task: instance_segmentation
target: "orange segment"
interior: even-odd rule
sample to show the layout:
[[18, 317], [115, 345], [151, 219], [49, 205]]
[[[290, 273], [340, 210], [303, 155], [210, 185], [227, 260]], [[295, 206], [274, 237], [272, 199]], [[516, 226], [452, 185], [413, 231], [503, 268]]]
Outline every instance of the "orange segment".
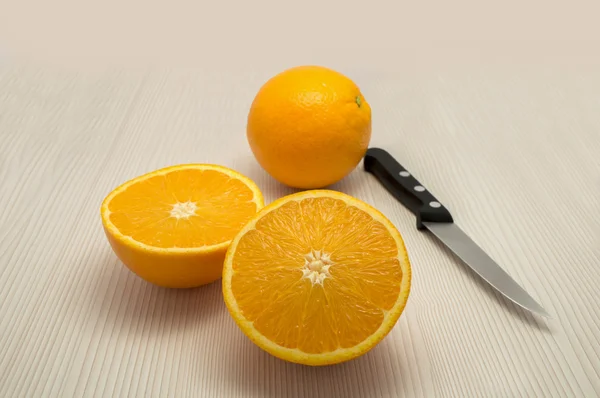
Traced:
[[134, 272], [150, 282], [166, 287], [190, 287], [212, 282], [220, 277], [225, 253], [231, 240], [247, 222], [264, 204], [262, 194], [252, 181], [233, 170], [221, 166], [200, 164], [191, 164], [165, 168], [146, 174], [124, 184], [116, 189], [104, 200], [101, 211], [104, 228], [110, 243], [118, 257]]
[[403, 310], [409, 294], [411, 273], [410, 265], [401, 236], [391, 222], [369, 205], [342, 193], [326, 190], [316, 190], [291, 195], [276, 201], [259, 212], [242, 230], [231, 243], [224, 265], [223, 282], [224, 297], [231, 314], [245, 334], [266, 351], [285, 360], [313, 365], [336, 363], [361, 355], [379, 342], [392, 328]]

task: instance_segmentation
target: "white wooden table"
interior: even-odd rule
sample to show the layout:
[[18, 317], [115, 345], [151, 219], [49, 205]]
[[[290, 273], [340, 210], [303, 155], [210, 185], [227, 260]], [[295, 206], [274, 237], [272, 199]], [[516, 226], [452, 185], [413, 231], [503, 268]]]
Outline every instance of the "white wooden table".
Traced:
[[401, 73], [371, 65], [334, 64], [357, 81], [373, 109], [373, 144], [391, 152], [452, 211], [457, 223], [555, 317], [549, 321], [524, 312], [485, 285], [428, 234], [416, 231], [414, 218], [360, 168], [334, 187], [364, 200], [386, 213], [404, 235], [414, 271], [413, 288], [405, 313], [387, 338], [367, 355], [346, 364], [320, 369], [287, 364], [259, 350], [238, 330], [223, 304], [219, 283], [192, 290], [179, 291], [156, 288], [133, 275], [114, 256], [102, 232], [99, 211], [102, 198], [119, 183], [155, 168], [186, 162], [211, 162], [233, 167], [255, 180], [270, 201], [292, 191], [271, 180], [255, 163], [245, 139], [245, 116], [256, 90], [279, 66], [251, 69], [196, 68], [184, 71], [99, 69], [83, 73], [58, 67], [6, 62], [0, 68], [0, 397], [472, 397], [591, 397], [600, 395], [600, 68], [450, 68], [444, 72], [405, 69]]

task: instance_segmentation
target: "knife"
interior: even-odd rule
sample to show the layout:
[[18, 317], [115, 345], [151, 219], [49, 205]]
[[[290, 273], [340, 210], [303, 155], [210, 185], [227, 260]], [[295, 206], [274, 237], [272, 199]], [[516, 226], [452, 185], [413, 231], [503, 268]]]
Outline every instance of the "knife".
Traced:
[[402, 166], [385, 150], [378, 148], [369, 148], [364, 158], [364, 169], [375, 176], [378, 181], [399, 201], [416, 216], [416, 227], [420, 230], [428, 230], [452, 251], [475, 272], [497, 290], [513, 302], [526, 309], [546, 317], [550, 317], [549, 313], [539, 304], [467, 235], [456, 225], [448, 209], [443, 205], [406, 169]]

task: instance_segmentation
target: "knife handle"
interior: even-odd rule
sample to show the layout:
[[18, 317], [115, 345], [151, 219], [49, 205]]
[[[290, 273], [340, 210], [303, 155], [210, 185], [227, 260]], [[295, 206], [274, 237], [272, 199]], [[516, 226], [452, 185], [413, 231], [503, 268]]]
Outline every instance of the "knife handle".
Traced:
[[452, 223], [453, 219], [449, 211], [415, 178], [388, 153], [384, 150], [379, 148], [369, 148], [366, 153], [364, 160], [364, 169], [375, 176], [384, 187], [399, 201], [415, 215], [417, 220], [416, 224], [418, 229], [426, 229], [422, 222]]

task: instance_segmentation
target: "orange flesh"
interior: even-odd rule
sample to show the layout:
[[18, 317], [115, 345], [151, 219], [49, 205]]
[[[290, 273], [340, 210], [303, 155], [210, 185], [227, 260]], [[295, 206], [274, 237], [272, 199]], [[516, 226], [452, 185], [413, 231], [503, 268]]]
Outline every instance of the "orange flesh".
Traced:
[[[338, 199], [320, 197], [289, 202], [267, 214], [257, 222], [255, 228], [244, 235], [238, 243], [232, 264], [233, 270], [231, 289], [243, 316], [252, 323], [254, 328], [268, 339], [284, 347], [295, 349], [308, 353], [322, 353], [355, 346], [373, 334], [382, 324], [386, 311], [391, 309], [398, 299], [402, 277], [396, 242], [385, 227], [365, 212]], [[317, 250], [330, 256], [330, 266], [322, 283], [313, 283], [303, 272], [307, 262], [306, 255]], [[316, 266], [317, 271], [324, 270]]]
[[[185, 169], [151, 177], [132, 185], [115, 196], [109, 204], [110, 220], [124, 236], [129, 236], [139, 242], [150, 246], [162, 248], [195, 248], [213, 245], [231, 240], [257, 211], [257, 207], [253, 200], [254, 194], [244, 183], [216, 170]], [[179, 203], [189, 212], [179, 213], [179, 219], [172, 214], [174, 206]]]

